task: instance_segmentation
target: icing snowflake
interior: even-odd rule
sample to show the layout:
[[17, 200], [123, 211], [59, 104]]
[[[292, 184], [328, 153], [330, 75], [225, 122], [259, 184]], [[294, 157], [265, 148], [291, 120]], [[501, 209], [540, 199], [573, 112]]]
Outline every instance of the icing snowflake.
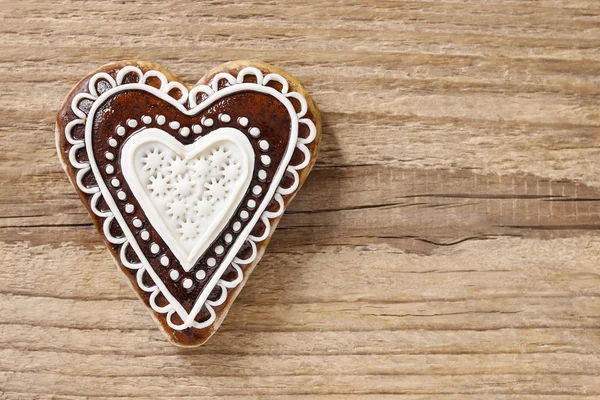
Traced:
[[233, 181], [237, 179], [241, 172], [241, 167], [240, 163], [235, 160], [229, 160], [229, 163], [226, 165], [221, 173], [221, 175], [225, 180], [229, 181]]
[[173, 175], [180, 176], [184, 175], [187, 170], [187, 166], [185, 161], [180, 158], [179, 156], [175, 156], [175, 158], [171, 158], [168, 162], [167, 171], [169, 171], [169, 173]]
[[225, 165], [228, 160], [231, 153], [222, 145], [217, 149], [213, 150], [210, 157], [211, 165], [214, 168], [221, 169]]
[[181, 199], [175, 199], [168, 204], [167, 215], [171, 216], [175, 220], [182, 218], [186, 215], [188, 211], [188, 207], [185, 200]]
[[212, 202], [208, 200], [205, 197], [197, 202], [193, 209], [194, 212], [198, 214], [196, 215], [201, 218], [206, 218], [210, 216], [213, 212], [214, 211]]
[[181, 238], [184, 240], [188, 240], [193, 239], [197, 236], [198, 230], [198, 223], [193, 220], [186, 219], [186, 220], [179, 223], [180, 227], [176, 230], [181, 234]]
[[195, 154], [178, 153], [163, 144], [152, 142], [141, 148], [138, 154], [138, 161], [142, 167], [138, 176], [150, 199], [175, 237], [184, 242], [185, 247], [193, 247], [194, 241], [209, 229], [214, 217], [225, 205], [242, 180], [243, 155], [233, 142], [219, 141]]
[[174, 185], [175, 191], [174, 193], [181, 198], [185, 198], [189, 196], [193, 193], [194, 189], [194, 183], [188, 174], [186, 174], [182, 177], [176, 179]]
[[154, 174], [156, 170], [160, 168], [163, 162], [164, 154], [157, 148], [155, 148], [145, 154], [147, 155], [141, 159], [144, 170], [149, 171], [150, 174]]
[[203, 156], [193, 161], [192, 167], [193, 173], [195, 178], [201, 178], [206, 176], [210, 172], [211, 164], [209, 160], [205, 157]]
[[214, 201], [220, 201], [224, 200], [224, 199], [227, 194], [228, 190], [224, 181], [225, 180], [216, 180], [215, 178], [211, 178], [211, 182], [205, 184], [206, 189], [207, 187], [207, 192], [206, 192], [210, 199]]
[[150, 184], [147, 185], [147, 188], [151, 191], [152, 196], [157, 197], [162, 197], [166, 196], [169, 190], [169, 177], [163, 177], [162, 173], [158, 172], [157, 176], [150, 176], [149, 178]]

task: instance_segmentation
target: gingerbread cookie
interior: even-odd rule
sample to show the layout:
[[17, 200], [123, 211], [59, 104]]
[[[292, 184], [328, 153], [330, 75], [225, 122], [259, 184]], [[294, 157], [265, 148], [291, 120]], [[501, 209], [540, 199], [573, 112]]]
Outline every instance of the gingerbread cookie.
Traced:
[[171, 342], [181, 346], [201, 345], [215, 332], [262, 255], [283, 213], [305, 180], [315, 161], [319, 148], [321, 124], [319, 111], [300, 82], [277, 68], [263, 63], [240, 61], [224, 64], [211, 71], [191, 88], [159, 65], [133, 61], [106, 65], [81, 80], [70, 93], [58, 114], [56, 132], [58, 154], [65, 170], [117, 264]]

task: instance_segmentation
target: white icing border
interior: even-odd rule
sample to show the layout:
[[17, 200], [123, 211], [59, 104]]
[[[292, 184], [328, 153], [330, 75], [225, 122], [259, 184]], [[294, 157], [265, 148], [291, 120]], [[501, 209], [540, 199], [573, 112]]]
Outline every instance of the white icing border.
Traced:
[[[169, 246], [172, 253], [176, 256], [185, 272], [189, 272], [196, 262], [199, 256], [205, 252], [232, 216], [240, 202], [244, 197], [252, 179], [254, 168], [255, 154], [249, 139], [238, 128], [224, 127], [215, 130], [209, 135], [201, 137], [189, 145], [185, 145], [159, 128], [147, 128], [132, 137], [123, 144], [121, 151], [121, 167], [122, 173], [128, 183], [132, 193], [138, 193], [136, 197], [138, 202], [151, 221], [154, 228], [158, 234]], [[162, 143], [185, 159], [193, 157], [208, 146], [226, 140], [237, 145], [244, 156], [244, 167], [240, 183], [236, 189], [236, 195], [230, 198], [215, 218], [211, 227], [198, 241], [189, 254], [181, 247], [148, 197], [136, 175], [133, 154], [139, 146], [152, 141]]]
[[[300, 184], [298, 172], [310, 163], [311, 155], [306, 145], [316, 139], [316, 127], [310, 119], [304, 117], [308, 108], [307, 100], [299, 92], [290, 92], [287, 80], [279, 74], [271, 73], [265, 76], [255, 67], [246, 67], [239, 72], [237, 78], [226, 72], [218, 73], [208, 85], [197, 86], [189, 90], [178, 82], [169, 82], [165, 75], [154, 69], [143, 73], [138, 67], [126, 66], [117, 73], [116, 79], [104, 72], [95, 74], [89, 81], [89, 93], [78, 93], [72, 100], [71, 109], [78, 118], [71, 121], [65, 126], [65, 138], [72, 146], [69, 151], [69, 161], [76, 170], [76, 184], [82, 192], [92, 195], [90, 200], [91, 208], [98, 217], [104, 218], [103, 233], [110, 243], [121, 246], [119, 254], [123, 265], [136, 271], [137, 285], [150, 294], [150, 305], [155, 312], [167, 314], [166, 321], [173, 330], [183, 330], [191, 327], [201, 329], [210, 326], [216, 319], [214, 308], [226, 302], [228, 290], [237, 286], [244, 279], [240, 265], [250, 264], [257, 256], [256, 244], [269, 236], [271, 228], [269, 220], [280, 216], [284, 210], [283, 196], [293, 194]], [[187, 115], [197, 114], [215, 101], [232, 93], [249, 90], [272, 95], [288, 109], [293, 124], [288, 147], [266, 195], [250, 221], [202, 291], [189, 315], [169, 292], [149, 264], [124, 220], [100, 175], [91, 146], [92, 126], [93, 116], [100, 105], [109, 97], [120, 91], [135, 89], [146, 91], [168, 102]], [[116, 218], [125, 236], [121, 238], [114, 238], [109, 231], [110, 224]], [[253, 251], [248, 259], [239, 259], [236, 254], [247, 240]], [[80, 140], [72, 138], [71, 131], [76, 125], [85, 125], [85, 140]], [[303, 153], [304, 159], [299, 165], [288, 165], [296, 147]], [[132, 246], [141, 263], [131, 264], [126, 257], [126, 246]], [[220, 278], [230, 264], [238, 273], [234, 280], [228, 281]], [[260, 237], [249, 235], [260, 218], [266, 228]], [[111, 88], [99, 96], [95, 85], [99, 79], [107, 81]], [[287, 188], [278, 186], [286, 171], [293, 176], [293, 184]], [[83, 184], [83, 177], [92, 170], [97, 186], [87, 187]], [[211, 316], [207, 320], [200, 322], [193, 321], [204, 305]], [[76, 152], [86, 147], [89, 162], [77, 162]], [[103, 196], [111, 211], [101, 212], [96, 206], [100, 196]], [[77, 107], [82, 100], [90, 100], [93, 104], [88, 114]], [[217, 285], [222, 289], [219, 299], [212, 301], [207, 299]], [[309, 130], [309, 137], [298, 138], [299, 124], [304, 124]], [[161, 86], [158, 90], [145, 82], [152, 76], [160, 80]], [[265, 211], [272, 198], [278, 202], [280, 208], [274, 212]], [[160, 308], [156, 303], [156, 298], [160, 292], [170, 303]], [[123, 83], [123, 79], [132, 72], [138, 76], [138, 83]], [[156, 286], [147, 287], [142, 281], [144, 272], [149, 274]], [[176, 100], [167, 93], [176, 88], [183, 94]], [[176, 311], [184, 322], [177, 326], [171, 319]], [[266, 84], [272, 81], [278, 81], [282, 86], [280, 92]], [[296, 112], [289, 98], [293, 98], [300, 103], [300, 112]], [[199, 92], [209, 96], [199, 104], [195, 102]], [[257, 83], [243, 82], [246, 75], [254, 75]], [[218, 84], [223, 79], [227, 80], [226, 86], [219, 89]], [[191, 109], [182, 106], [189, 100]]]

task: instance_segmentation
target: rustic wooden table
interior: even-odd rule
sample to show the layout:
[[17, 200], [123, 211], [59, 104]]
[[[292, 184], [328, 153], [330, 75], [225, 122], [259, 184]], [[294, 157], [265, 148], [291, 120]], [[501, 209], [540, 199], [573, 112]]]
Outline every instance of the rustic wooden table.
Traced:
[[[487, 1], [307, 1], [283, 3], [184, 2], [36, 1], [1, 0], [0, 9], [0, 399], [150, 399], [231, 397], [237, 399], [271, 398], [382, 399], [598, 399], [600, 388], [600, 2], [591, 0]], [[266, 254], [218, 333], [203, 347], [188, 351], [169, 345], [116, 268], [59, 165], [54, 146], [54, 115], [72, 85], [84, 74], [109, 61], [132, 58], [159, 62], [192, 84], [219, 62], [244, 58], [259, 59], [282, 67], [305, 82], [324, 114], [322, 153], [313, 173], [283, 219]]]

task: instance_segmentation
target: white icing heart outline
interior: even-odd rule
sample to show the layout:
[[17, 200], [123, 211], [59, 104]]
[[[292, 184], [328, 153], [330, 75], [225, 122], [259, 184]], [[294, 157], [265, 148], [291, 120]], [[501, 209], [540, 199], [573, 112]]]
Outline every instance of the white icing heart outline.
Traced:
[[[314, 141], [318, 135], [315, 123], [310, 118], [303, 118], [308, 110], [308, 104], [303, 95], [297, 92], [288, 92], [289, 86], [286, 78], [276, 73], [270, 73], [264, 77], [260, 70], [254, 67], [246, 67], [237, 73], [237, 78], [226, 71], [215, 75], [209, 85], [197, 85], [189, 91], [185, 86], [177, 82], [169, 82], [162, 72], [150, 69], [144, 73], [136, 66], [130, 65], [118, 70], [116, 78], [105, 72], [99, 72], [92, 76], [88, 83], [89, 93], [83, 92], [76, 94], [71, 101], [71, 110], [77, 117], [66, 124], [64, 128], [65, 139], [71, 146], [68, 152], [68, 160], [75, 172], [75, 186], [84, 194], [89, 196], [90, 208], [102, 224], [102, 231], [107, 241], [115, 246], [115, 251], [120, 244], [119, 257], [123, 267], [136, 271], [136, 281], [140, 289], [150, 294], [149, 303], [154, 312], [166, 314], [167, 324], [174, 330], [182, 330], [188, 328], [196, 328], [201, 329], [209, 326], [216, 321], [216, 314], [213, 307], [221, 305], [228, 298], [227, 289], [235, 288], [243, 279], [243, 274], [238, 264], [249, 264], [258, 256], [256, 243], [268, 238], [271, 228], [270, 219], [280, 217], [285, 209], [283, 197], [294, 193], [300, 183], [298, 171], [308, 167], [312, 158], [311, 153], [306, 145]], [[266, 228], [260, 238], [249, 234], [246, 241], [251, 247], [252, 253], [246, 260], [235, 257], [231, 265], [237, 272], [237, 277], [230, 281], [220, 278], [213, 287], [217, 285], [222, 289], [221, 296], [215, 300], [209, 300], [205, 297], [211, 293], [206, 293], [203, 299], [198, 299], [196, 305], [200, 309], [204, 305], [210, 314], [209, 319], [199, 322], [187, 318], [184, 323], [177, 325], [172, 320], [173, 314], [179, 311], [178, 303], [159, 306], [156, 302], [157, 295], [161, 292], [162, 282], [155, 282], [156, 286], [146, 286], [143, 281], [146, 272], [154, 279], [151, 274], [141, 262], [131, 263], [126, 256], [127, 245], [133, 247], [126, 237], [115, 238], [110, 232], [110, 226], [115, 217], [111, 210], [103, 211], [98, 208], [98, 202], [103, 194], [98, 182], [91, 182], [89, 187], [84, 181], [84, 177], [91, 171], [90, 161], [78, 161], [77, 152], [82, 149], [86, 149], [86, 140], [74, 138], [72, 134], [73, 128], [79, 125], [87, 125], [88, 109], [79, 109], [79, 103], [83, 100], [96, 102], [100, 99], [96, 87], [96, 82], [101, 79], [107, 81], [112, 88], [123, 85], [124, 77], [132, 73], [138, 76], [138, 86], [146, 86], [148, 77], [157, 77], [161, 83], [159, 91], [168, 96], [171, 89], [178, 88], [183, 96], [177, 101], [184, 105], [188, 98], [192, 108], [196, 108], [196, 97], [200, 92], [208, 96], [200, 105], [208, 104], [215, 94], [229, 87], [242, 84], [252, 88], [259, 88], [273, 81], [277, 82], [281, 85], [280, 94], [273, 95], [279, 99], [289, 97], [299, 101], [301, 108], [296, 114], [290, 113], [291, 117], [309, 130], [309, 135], [305, 138], [297, 138], [294, 150], [298, 149], [304, 156], [304, 160], [295, 165], [288, 164], [284, 172], [291, 173], [292, 183], [289, 187], [277, 187], [274, 199], [280, 207], [275, 211], [263, 211], [259, 218]], [[244, 83], [246, 75], [254, 75], [257, 84]], [[227, 81], [224, 88], [218, 84], [223, 80]], [[169, 300], [170, 295], [167, 291], [165, 298]], [[60, 146], [57, 140], [57, 148], [60, 154]]]
[[[174, 310], [184, 322], [180, 325], [176, 325], [168, 318], [169, 327], [180, 330], [193, 326], [197, 328], [205, 327], [203, 323], [197, 323], [194, 319], [199, 312], [218, 281], [237, 253], [252, 230], [273, 196], [291, 159], [298, 135], [298, 120], [295, 109], [290, 101], [279, 92], [271, 87], [248, 83], [241, 83], [234, 86], [225, 87], [195, 107], [189, 110], [168, 94], [151, 86], [134, 83], [132, 84], [124, 84], [103, 93], [93, 104], [87, 116], [85, 127], [85, 140], [89, 164], [104, 198], [131, 246], [158, 288], [173, 308], [170, 312], [171, 317]], [[189, 314], [185, 310], [174, 296], [169, 291], [154, 270], [137, 243], [137, 239], [130, 230], [122, 216], [113, 198], [100, 174], [93, 152], [92, 125], [96, 111], [105, 100], [119, 92], [127, 90], [142, 90], [154, 95], [176, 107], [179, 111], [189, 116], [196, 115], [216, 101], [230, 94], [249, 90], [268, 94], [273, 96], [285, 106], [291, 117], [291, 132], [286, 152], [275, 174], [265, 197], [252, 218], [247, 224], [245, 228], [202, 291]], [[142, 286], [141, 279], [138, 279], [138, 285]], [[105, 235], [109, 229], [105, 229]]]
[[[236, 128], [224, 127], [215, 130], [207, 135], [200, 137], [191, 144], [185, 145], [163, 130], [158, 128], [146, 128], [130, 137], [122, 147], [120, 162], [123, 175], [128, 183], [131, 191], [137, 200], [149, 221], [179, 261], [184, 271], [189, 272], [193, 267], [199, 256], [201, 256], [220, 233], [235, 211], [244, 197], [252, 179], [254, 168], [254, 151], [248, 137]], [[241, 184], [235, 187], [235, 192], [230, 195], [220, 211], [203, 236], [199, 238], [191, 251], [187, 252], [180, 243], [176, 236], [164, 221], [164, 216], [158, 211], [154, 202], [143, 188], [138, 176], [134, 155], [139, 148], [145, 144], [155, 142], [171, 150], [185, 160], [189, 160], [194, 158], [212, 145], [226, 141], [234, 144], [241, 150], [244, 157], [242, 172], [243, 176]]]

